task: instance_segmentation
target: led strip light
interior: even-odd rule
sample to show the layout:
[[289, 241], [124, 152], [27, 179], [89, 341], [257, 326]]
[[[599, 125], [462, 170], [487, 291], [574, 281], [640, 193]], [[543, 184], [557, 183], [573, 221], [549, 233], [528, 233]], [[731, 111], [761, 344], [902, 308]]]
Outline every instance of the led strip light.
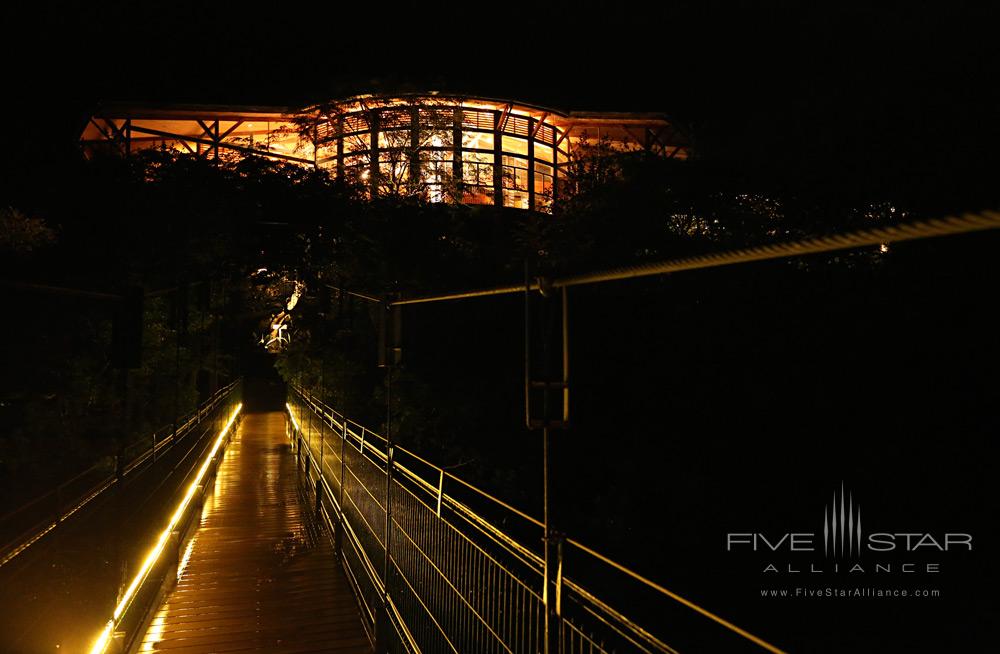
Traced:
[[225, 437], [235, 421], [242, 408], [241, 402], [233, 412], [226, 424], [217, 437], [213, 445], [168, 523], [120, 600], [115, 609], [112, 617], [107, 623], [90, 651], [91, 654], [103, 654], [110, 643], [115, 628], [120, 622], [122, 616], [131, 604], [139, 588], [148, 576], [153, 566], [161, 555], [172, 532], [183, 516], [209, 468], [214, 457], [220, 448]]

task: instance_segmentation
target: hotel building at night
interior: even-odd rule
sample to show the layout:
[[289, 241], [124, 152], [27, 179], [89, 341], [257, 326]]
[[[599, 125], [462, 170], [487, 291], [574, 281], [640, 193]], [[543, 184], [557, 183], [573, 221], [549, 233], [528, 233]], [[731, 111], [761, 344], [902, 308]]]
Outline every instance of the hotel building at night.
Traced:
[[211, 159], [254, 153], [274, 159], [329, 169], [336, 175], [360, 180], [374, 193], [420, 194], [430, 199], [549, 212], [572, 160], [597, 152], [645, 152], [680, 161], [689, 157], [689, 142], [665, 115], [657, 113], [624, 113], [564, 111], [505, 100], [432, 94], [367, 95], [301, 108], [230, 106], [106, 104], [90, 116], [80, 138], [86, 154], [104, 150], [126, 155], [146, 148], [161, 148]]

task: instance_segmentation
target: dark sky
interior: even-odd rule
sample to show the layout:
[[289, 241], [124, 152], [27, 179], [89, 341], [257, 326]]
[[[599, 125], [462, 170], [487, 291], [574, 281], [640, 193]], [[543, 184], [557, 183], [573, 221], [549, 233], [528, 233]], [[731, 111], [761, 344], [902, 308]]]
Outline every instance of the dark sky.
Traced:
[[997, 77], [996, 10], [974, 2], [823, 2], [655, 3], [606, 2], [580, 3], [326, 2], [316, 8], [292, 2], [271, 4], [265, 9], [234, 3], [87, 3], [71, 10], [34, 4], [9, 16], [4, 56], [8, 113], [25, 120], [41, 114], [61, 129], [57, 138], [73, 138], [77, 123], [101, 99], [292, 105], [371, 90], [402, 88], [465, 91], [573, 109], [664, 111], [689, 124], [706, 159], [739, 176], [765, 180], [767, 184], [839, 193], [846, 185], [864, 195], [911, 196], [927, 207], [975, 208], [997, 203], [995, 153], [999, 141]]

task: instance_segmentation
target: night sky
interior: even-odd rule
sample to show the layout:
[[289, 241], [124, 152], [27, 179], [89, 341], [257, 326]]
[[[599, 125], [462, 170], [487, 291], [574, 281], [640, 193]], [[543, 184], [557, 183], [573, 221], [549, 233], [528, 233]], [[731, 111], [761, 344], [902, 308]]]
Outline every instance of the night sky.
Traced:
[[930, 212], [980, 208], [997, 202], [995, 145], [999, 142], [995, 15], [987, 3], [939, 2], [867, 3], [661, 3], [656, 7], [617, 2], [478, 5], [470, 3], [379, 3], [373, 13], [370, 3], [326, 3], [310, 9], [292, 2], [261, 6], [179, 2], [169, 4], [112, 2], [66, 9], [36, 5], [7, 11], [8, 37], [4, 39], [5, 113], [24, 125], [4, 136], [19, 141], [41, 129], [60, 146], [75, 135], [81, 121], [100, 100], [297, 105], [362, 92], [399, 89], [469, 92], [569, 109], [663, 111], [688, 127], [705, 162], [737, 180], [836, 196], [851, 193], [905, 200]]

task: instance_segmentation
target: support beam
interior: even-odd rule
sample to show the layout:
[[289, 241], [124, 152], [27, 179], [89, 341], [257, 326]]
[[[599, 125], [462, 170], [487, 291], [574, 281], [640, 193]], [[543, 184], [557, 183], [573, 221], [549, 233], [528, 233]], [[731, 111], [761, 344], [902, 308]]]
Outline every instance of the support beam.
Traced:
[[506, 126], [507, 119], [509, 115], [513, 105], [509, 104], [505, 105], [503, 110], [498, 121], [497, 132], [502, 133]]
[[549, 116], [548, 112], [542, 114], [540, 118], [536, 119], [537, 121], [534, 128], [531, 133], [531, 138], [534, 139], [537, 135], [541, 128], [544, 124], [545, 119]]
[[619, 126], [641, 147], [646, 148], [646, 141], [644, 137], [639, 137], [626, 125], [623, 124]]
[[369, 154], [369, 183], [371, 196], [372, 200], [378, 196], [380, 172], [379, 134], [380, 124], [380, 117], [378, 112], [369, 110], [368, 114], [369, 118], [370, 137]]
[[562, 141], [566, 139], [574, 128], [576, 126], [575, 123], [571, 123], [563, 130], [561, 134], [555, 142], [554, 147], [558, 148]]
[[[185, 142], [186, 147], [193, 152], [186, 142], [199, 143], [210, 146], [215, 145], [213, 141], [206, 139], [170, 133], [145, 127], [132, 126], [133, 132], [161, 137], [161, 138]], [[280, 159], [305, 164], [312, 164], [310, 160], [274, 152], [253, 149], [253, 148], [230, 143], [220, 142], [219, 145], [224, 148], [244, 152], [261, 156]]]
[[196, 122], [200, 126], [202, 130], [204, 135], [211, 139], [214, 139], [215, 135], [210, 127], [201, 119], [197, 119]]
[[[528, 208], [532, 211], [536, 211], [535, 202], [535, 186], [534, 175], [535, 171], [534, 138], [529, 138], [527, 142], [528, 150]], [[534, 134], [535, 130], [531, 128], [531, 118], [529, 118], [529, 133]]]
[[503, 170], [502, 147], [502, 125], [506, 120], [507, 112], [510, 105], [508, 105], [503, 112], [495, 115], [496, 121], [495, 128], [493, 158], [493, 176], [494, 198], [494, 205], [498, 207], [504, 206], [503, 195]]
[[[651, 137], [651, 149], [658, 145], [660, 146], [660, 152], [664, 152], [668, 144], [660, 138], [668, 130], [668, 126], [665, 125], [660, 127], [654, 132], [649, 130]], [[669, 133], [673, 134], [672, 128]]]
[[238, 120], [235, 124], [230, 127], [224, 132], [219, 135], [218, 139], [220, 142], [227, 137], [243, 124], [245, 122], [242, 120]]

